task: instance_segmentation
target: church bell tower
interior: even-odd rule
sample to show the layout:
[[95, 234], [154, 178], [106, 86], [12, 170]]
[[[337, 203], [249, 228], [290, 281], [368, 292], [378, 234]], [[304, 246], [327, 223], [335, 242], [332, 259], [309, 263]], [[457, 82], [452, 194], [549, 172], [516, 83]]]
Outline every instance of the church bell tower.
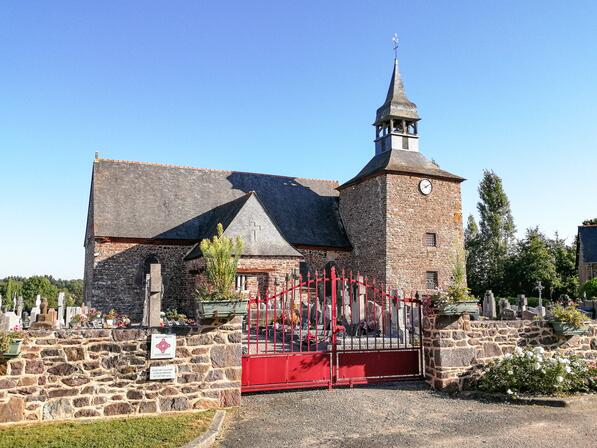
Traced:
[[398, 60], [395, 54], [393, 71], [385, 102], [377, 110], [374, 125], [376, 130], [375, 149], [375, 153], [379, 154], [389, 150], [394, 150], [419, 151], [418, 132], [418, 122], [420, 119], [415, 104], [409, 100], [406, 96], [403, 83], [400, 74]]
[[376, 130], [375, 154], [356, 176], [339, 186], [339, 208], [343, 223], [352, 246], [352, 264], [354, 269], [367, 274], [392, 287], [431, 295], [438, 287], [445, 289], [449, 285], [456, 260], [463, 250], [462, 216], [460, 186], [463, 178], [440, 168], [437, 164], [423, 155], [419, 150], [418, 123], [420, 119], [416, 105], [407, 98], [401, 77], [396, 52], [397, 40], [394, 36], [394, 66], [385, 101], [377, 110], [374, 125]]

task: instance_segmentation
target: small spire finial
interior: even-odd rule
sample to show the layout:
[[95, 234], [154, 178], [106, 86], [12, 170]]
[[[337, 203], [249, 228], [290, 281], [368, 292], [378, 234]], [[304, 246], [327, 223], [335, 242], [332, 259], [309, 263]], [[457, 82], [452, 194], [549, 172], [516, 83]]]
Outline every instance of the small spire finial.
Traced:
[[398, 42], [399, 42], [398, 38], [397, 33], [394, 33], [392, 38], [394, 54], [395, 60], [397, 60], [397, 54]]

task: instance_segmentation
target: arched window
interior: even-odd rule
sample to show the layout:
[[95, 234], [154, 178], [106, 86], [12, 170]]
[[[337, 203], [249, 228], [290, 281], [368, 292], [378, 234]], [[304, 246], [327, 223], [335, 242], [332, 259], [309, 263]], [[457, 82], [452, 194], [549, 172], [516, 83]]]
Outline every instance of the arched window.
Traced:
[[148, 255], [150, 256], [146, 257], [143, 263], [143, 267], [144, 267], [143, 271], [145, 275], [149, 274], [150, 272], [150, 265], [153, 264], [159, 264], [160, 262], [158, 258], [154, 255]]

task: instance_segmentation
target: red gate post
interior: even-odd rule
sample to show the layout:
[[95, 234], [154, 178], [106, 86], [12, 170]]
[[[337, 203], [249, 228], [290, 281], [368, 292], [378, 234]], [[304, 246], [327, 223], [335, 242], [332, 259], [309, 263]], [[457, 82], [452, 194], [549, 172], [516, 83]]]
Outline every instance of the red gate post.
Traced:
[[330, 278], [331, 284], [331, 322], [330, 326], [332, 347], [332, 356], [331, 360], [332, 368], [332, 377], [330, 380], [330, 384], [329, 388], [331, 391], [332, 383], [336, 381], [337, 377], [337, 360], [336, 356], [337, 348], [336, 344], [337, 340], [336, 332], [337, 318], [337, 286], [336, 282], [337, 280], [335, 267], [332, 265]]

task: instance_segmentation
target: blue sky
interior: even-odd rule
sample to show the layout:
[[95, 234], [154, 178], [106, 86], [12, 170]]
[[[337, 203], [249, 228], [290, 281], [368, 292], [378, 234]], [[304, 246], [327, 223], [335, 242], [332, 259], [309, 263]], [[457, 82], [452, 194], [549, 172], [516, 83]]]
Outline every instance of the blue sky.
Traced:
[[463, 185], [464, 213], [475, 212], [478, 183], [484, 168], [492, 168], [503, 178], [519, 231], [535, 225], [550, 234], [556, 231], [570, 240], [581, 220], [597, 216], [595, 169], [597, 162], [597, 2], [591, 1], [454, 1], [325, 1], [152, 2], [118, 1], [91, 2], [57, 1], [0, 2], [0, 276], [48, 273], [58, 277], [82, 277], [83, 265], [83, 239], [92, 161], [96, 150], [103, 157], [338, 180], [343, 182], [358, 172], [374, 153], [372, 124], [376, 108], [383, 102], [392, 68], [391, 34], [399, 33], [399, 58], [408, 96], [419, 106], [421, 151], [445, 168], [468, 179]]

